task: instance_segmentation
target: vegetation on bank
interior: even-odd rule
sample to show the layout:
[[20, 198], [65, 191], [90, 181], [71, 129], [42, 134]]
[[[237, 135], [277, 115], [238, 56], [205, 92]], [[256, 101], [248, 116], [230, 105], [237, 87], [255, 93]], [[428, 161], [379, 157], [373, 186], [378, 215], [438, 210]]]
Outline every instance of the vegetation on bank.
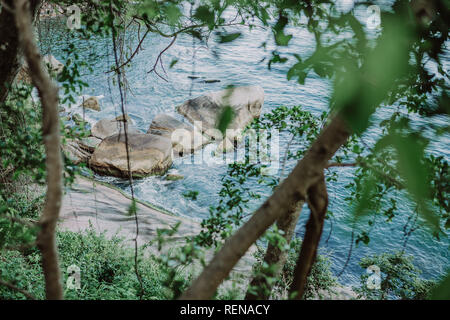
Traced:
[[[140, 299], [140, 287], [134, 271], [134, 250], [130, 247], [125, 245], [124, 240], [118, 237], [107, 238], [104, 234], [98, 234], [93, 228], [80, 233], [68, 231], [61, 231], [57, 233], [57, 241], [66, 299], [86, 300], [129, 299]], [[35, 248], [31, 248], [24, 251], [9, 250], [1, 254], [0, 261], [1, 279], [25, 290], [37, 299], [45, 299], [45, 289], [39, 251]], [[170, 275], [171, 271], [155, 257], [151, 255], [144, 255], [141, 249], [139, 256], [139, 269], [144, 287], [144, 294], [142, 298], [151, 300], [175, 298], [174, 293], [187, 287], [191, 277], [181, 268], [177, 269], [174, 275]], [[311, 292], [315, 292], [319, 289], [331, 290], [335, 281], [324, 258], [320, 256], [311, 278], [310, 287]], [[245, 293], [245, 288], [234, 287], [223, 290], [215, 297], [219, 299], [242, 299]], [[66, 286], [71, 264], [80, 267], [80, 289]], [[26, 298], [23, 294], [0, 285], [0, 299], [22, 299]], [[292, 273], [295, 262], [295, 256], [288, 260], [288, 266], [283, 277], [278, 286], [280, 291], [288, 288], [281, 281], [292, 281]]]

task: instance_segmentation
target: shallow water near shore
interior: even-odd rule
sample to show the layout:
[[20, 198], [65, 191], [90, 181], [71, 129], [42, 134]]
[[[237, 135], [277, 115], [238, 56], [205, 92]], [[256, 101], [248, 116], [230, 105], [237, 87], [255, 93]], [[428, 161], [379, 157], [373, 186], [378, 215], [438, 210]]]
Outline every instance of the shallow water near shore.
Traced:
[[[262, 112], [267, 112], [281, 105], [291, 106], [300, 105], [317, 115], [327, 109], [331, 87], [329, 82], [314, 76], [309, 76], [304, 86], [285, 78], [289, 65], [274, 65], [271, 70], [267, 70], [267, 62], [261, 62], [275, 48], [269, 40], [266, 52], [259, 46], [271, 37], [267, 31], [259, 28], [249, 31], [245, 28], [239, 28], [243, 35], [234, 42], [217, 46], [212, 38], [207, 46], [194, 42], [188, 37], [180, 36], [175, 43], [163, 56], [165, 71], [158, 67], [158, 72], [168, 79], [167, 83], [153, 73], [149, 73], [159, 52], [169, 44], [170, 40], [150, 35], [143, 43], [143, 50], [136, 56], [126, 74], [130, 90], [127, 95], [127, 111], [139, 129], [146, 132], [154, 116], [163, 112], [182, 119], [175, 111], [175, 106], [190, 98], [198, 96], [206, 92], [222, 89], [228, 85], [261, 85], [265, 92], [265, 101]], [[221, 180], [227, 169], [226, 165], [209, 163], [197, 164], [184, 164], [180, 158], [174, 160], [173, 167], [185, 178], [178, 181], [167, 181], [157, 175], [134, 181], [135, 197], [165, 208], [176, 214], [200, 220], [208, 216], [208, 208], [218, 203]], [[426, 228], [415, 230], [404, 247], [403, 226], [407, 223], [406, 213], [412, 210], [405, 201], [399, 201], [399, 213], [391, 223], [380, 223], [371, 229], [369, 245], [353, 246], [349, 264], [338, 280], [345, 285], [353, 285], [358, 283], [360, 275], [366, 271], [357, 266], [360, 258], [368, 254], [405, 249], [406, 253], [414, 255], [416, 265], [423, 271], [426, 278], [433, 278], [444, 273], [449, 266], [449, 238], [442, 237], [440, 241], [436, 240]], [[105, 96], [101, 101], [102, 112], [86, 110], [85, 118], [92, 124], [101, 119], [114, 117], [120, 114], [119, 91], [106, 72], [113, 64], [111, 39], [81, 40], [68, 40], [62, 29], [53, 34], [57, 44], [51, 53], [64, 62], [63, 48], [71, 41], [80, 49], [81, 58], [93, 64], [93, 73], [86, 72], [82, 79], [90, 85], [84, 95]], [[343, 187], [352, 179], [353, 168], [339, 168], [339, 179], [337, 183], [329, 183], [330, 208], [335, 217], [326, 221], [321, 243], [323, 250], [330, 253], [333, 274], [339, 274], [349, 254], [352, 230], [350, 211], [344, 199], [350, 192]], [[313, 36], [299, 27], [292, 30], [294, 34], [291, 50], [305, 56], [314, 49]], [[374, 118], [374, 124], [363, 137], [369, 145], [380, 135], [376, 121], [392, 111], [389, 107], [378, 111]], [[446, 136], [440, 141], [434, 142], [431, 147], [434, 154], [450, 157], [450, 138]], [[248, 214], [257, 208], [270, 191], [254, 182], [250, 182], [253, 191], [263, 195], [262, 200], [249, 202]], [[99, 180], [116, 185], [126, 192], [130, 192], [128, 181], [111, 177], [95, 176]], [[303, 236], [305, 223], [310, 212], [305, 208], [302, 213], [296, 231], [297, 236]], [[194, 201], [185, 199], [181, 194], [190, 190], [199, 191], [198, 199]], [[284, 151], [290, 137], [280, 135], [280, 152]], [[444, 58], [447, 69], [450, 63], [450, 54], [448, 49]], [[289, 161], [286, 167], [286, 173], [295, 166], [295, 161]], [[203, 151], [205, 157], [210, 157], [211, 146]], [[179, 60], [172, 69], [168, 66], [173, 59]], [[201, 80], [221, 80], [209, 84]], [[434, 118], [433, 121], [449, 121], [442, 118]], [[81, 112], [78, 108], [72, 107], [71, 112]], [[399, 200], [405, 196], [398, 195]]]

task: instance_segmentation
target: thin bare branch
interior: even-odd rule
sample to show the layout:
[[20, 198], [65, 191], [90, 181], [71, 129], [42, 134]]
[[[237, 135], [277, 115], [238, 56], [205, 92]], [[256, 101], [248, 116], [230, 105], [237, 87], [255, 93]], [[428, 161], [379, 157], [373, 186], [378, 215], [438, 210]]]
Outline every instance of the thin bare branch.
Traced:
[[156, 69], [158, 63], [161, 59], [161, 58], [165, 51], [167, 51], [175, 42], [177, 38], [177, 35], [175, 35], [172, 40], [166, 48], [164, 49], [159, 53], [154, 65], [153, 66], [153, 67], [148, 73], [154, 72], [161, 78], [166, 81], [169, 81], [160, 75], [159, 74]]
[[142, 44], [149, 32], [149, 30], [148, 29], [140, 40], [136, 48], [131, 56], [123, 63], [118, 67], [117, 67], [112, 70], [105, 72], [107, 73], [116, 72], [125, 66], [128, 65], [141, 49]]

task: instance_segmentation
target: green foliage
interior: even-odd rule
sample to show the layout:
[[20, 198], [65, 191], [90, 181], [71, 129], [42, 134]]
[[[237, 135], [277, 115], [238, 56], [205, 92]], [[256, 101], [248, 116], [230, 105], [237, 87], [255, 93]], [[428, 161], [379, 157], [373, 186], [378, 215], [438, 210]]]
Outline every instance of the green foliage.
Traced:
[[164, 293], [168, 299], [177, 299], [187, 288], [192, 278], [192, 272], [194, 272], [194, 267], [198, 266], [198, 262], [205, 267], [204, 253], [203, 249], [197, 244], [189, 238], [185, 239], [185, 243], [177, 243], [178, 238], [176, 234], [181, 223], [179, 222], [175, 225], [165, 229], [157, 229], [157, 237], [144, 246], [144, 248], [151, 248], [155, 243], [157, 246], [157, 254], [153, 254], [152, 258], [157, 263], [163, 274], [162, 283], [164, 287]]
[[[0, 157], [0, 165], [2, 176], [5, 179], [7, 175], [13, 180], [21, 175], [28, 175], [35, 181], [39, 183], [43, 183], [45, 179], [45, 158], [41, 130], [41, 113], [39, 104], [32, 99], [31, 94], [32, 87], [26, 85], [18, 84], [18, 86], [12, 88], [6, 101], [0, 105], [0, 148], [1, 152]], [[12, 174], [12, 176], [8, 175], [8, 172]]]
[[[88, 67], [88, 64], [80, 59], [77, 49], [74, 43], [69, 43], [63, 50], [66, 56], [64, 62], [64, 67], [61, 73], [58, 77], [58, 82], [60, 83], [62, 90], [62, 96], [61, 103], [64, 104], [69, 103], [69, 105], [76, 103], [75, 99], [82, 93], [83, 89], [88, 87], [88, 84], [81, 80], [81, 75], [80, 73], [83, 67]], [[74, 39], [74, 35], [71, 35], [71, 38]], [[92, 68], [89, 69], [92, 71]]]
[[[115, 236], [110, 239], [104, 234], [98, 235], [95, 230], [91, 229], [83, 233], [65, 232], [58, 232], [57, 241], [60, 257], [60, 263], [63, 274], [63, 280], [66, 299], [90, 299], [97, 300], [120, 299], [139, 299], [140, 288], [134, 269], [134, 250], [127, 246], [122, 239]], [[44, 281], [40, 263], [40, 255], [37, 249], [33, 249], [24, 254], [18, 251], [0, 251], [0, 278], [30, 292], [37, 298], [42, 300], [45, 296]], [[162, 266], [160, 262], [151, 257], [145, 258], [141, 250], [138, 257], [140, 261], [139, 266], [139, 271], [143, 281], [144, 289], [144, 299], [170, 299], [174, 296], [166, 288], [167, 273], [173, 271]], [[68, 288], [66, 284], [69, 276], [67, 270], [70, 265], [75, 265], [80, 268], [81, 280], [81, 286], [79, 290]], [[0, 299], [23, 299], [25, 296], [0, 285]], [[182, 277], [177, 275], [178, 279], [186, 279]]]
[[187, 192], [183, 193], [183, 196], [188, 199], [195, 200], [193, 201], [197, 200], [197, 195], [198, 197], [199, 192], [194, 190], [189, 190], [191, 191], [185, 191]]
[[[275, 176], [264, 175], [264, 170], [267, 165], [250, 161], [248, 143], [246, 143], [246, 155], [244, 161], [229, 164], [227, 173], [222, 179], [222, 187], [219, 193], [220, 199], [217, 206], [211, 206], [209, 210], [209, 217], [202, 221], [202, 232], [195, 238], [199, 244], [209, 246], [216, 246], [222, 241], [229, 237], [235, 228], [239, 227], [245, 218], [245, 211], [248, 207], [250, 201], [260, 199], [261, 195], [253, 191], [248, 182], [256, 182], [271, 190], [278, 185], [279, 179]], [[249, 125], [244, 134], [250, 130], [255, 130], [258, 139], [263, 130], [278, 129], [282, 133], [289, 133], [294, 140], [302, 146], [294, 152], [287, 147], [286, 154], [287, 159], [299, 159], [304, 154], [305, 148], [319, 133], [322, 121], [324, 121], [326, 114], [317, 117], [297, 106], [290, 108], [281, 106], [257, 118]]]
[[225, 136], [226, 130], [232, 121], [234, 117], [234, 112], [232, 108], [228, 106], [224, 108], [219, 117], [218, 122], [217, 129], [221, 132], [223, 136]]
[[[418, 215], [432, 227], [436, 236], [443, 234], [450, 225], [448, 197], [448, 162], [442, 157], [433, 157], [426, 151], [430, 141], [448, 133], [449, 125], [438, 126], [428, 122], [428, 129], [411, 124], [411, 114], [417, 114], [427, 120], [436, 115], [448, 117], [448, 75], [441, 60], [448, 37], [449, 1], [433, 0], [435, 14], [426, 22], [420, 18], [408, 0], [396, 0], [388, 10], [382, 12], [380, 30], [374, 33], [368, 32], [352, 13], [339, 13], [333, 1], [319, 0], [306, 1], [238, 0], [195, 2], [187, 13], [183, 6], [188, 2], [179, 0], [167, 1], [146, 0], [132, 3], [125, 1], [53, 1], [65, 5], [77, 4], [84, 9], [82, 28], [77, 33], [86, 39], [123, 33], [130, 20], [164, 37], [173, 37], [183, 32], [204, 41], [216, 28], [220, 44], [239, 39], [239, 32], [229, 33], [221, 29], [227, 22], [223, 14], [230, 6], [236, 10], [239, 23], [251, 26], [256, 20], [271, 30], [277, 48], [271, 51], [267, 64], [269, 70], [277, 63], [289, 65], [286, 77], [303, 85], [312, 73], [332, 81], [330, 108], [331, 114], [340, 113], [355, 134], [332, 160], [338, 163], [353, 161], [356, 167], [354, 180], [348, 184], [351, 194], [347, 200], [352, 207], [355, 218], [368, 217], [369, 230], [363, 230], [356, 238], [356, 242], [370, 243], [370, 230], [380, 216], [391, 222], [397, 214], [397, 201], [393, 195], [406, 191], [415, 208], [411, 216]], [[11, 217], [36, 216], [36, 209], [27, 210], [20, 196], [12, 195], [3, 185], [24, 177], [41, 184], [45, 178], [45, 167], [40, 124], [39, 106], [30, 101], [30, 88], [19, 86], [0, 108], [0, 140], [1, 208], [0, 235], [5, 246], [32, 241], [34, 234], [21, 224], [11, 221]], [[251, 201], [262, 197], [250, 189], [247, 182], [254, 180], [271, 190], [282, 178], [263, 176], [264, 165], [250, 164], [247, 157], [244, 162], [231, 165], [222, 181], [219, 205], [210, 208], [210, 216], [202, 222], [203, 230], [193, 243], [188, 243], [172, 256], [163, 256], [158, 263], [163, 266], [163, 287], [171, 288], [165, 297], [177, 297], [187, 283], [171, 268], [175, 265], [180, 267], [196, 259], [197, 245], [220, 245], [245, 218], [245, 210]], [[286, 159], [300, 159], [327, 120], [327, 112], [317, 118], [297, 107], [279, 107], [250, 125], [252, 129], [276, 128], [291, 135], [298, 148], [293, 151], [287, 146]], [[408, 259], [398, 254], [386, 255], [362, 262], [380, 262], [389, 276], [380, 297], [394, 296], [408, 299], [424, 296], [427, 285], [413, 277], [415, 270]], [[90, 274], [89, 281], [104, 289], [110, 281], [124, 287], [110, 287], [104, 291], [107, 296], [130, 298], [136, 294], [135, 282], [127, 278], [130, 265], [122, 264], [111, 256], [112, 248], [98, 244], [107, 240], [89, 239], [98, 245], [98, 261], [87, 250], [85, 254], [99, 263], [98, 271]], [[63, 102], [71, 102], [87, 85], [80, 80], [80, 69], [87, 66], [79, 58], [75, 47], [69, 45], [66, 50], [66, 66], [59, 78], [63, 91]], [[289, 45], [297, 34], [287, 34], [288, 27], [301, 24], [313, 35], [316, 41], [314, 51], [306, 57], [292, 51]], [[382, 135], [373, 148], [365, 145], [361, 135], [371, 125], [376, 108], [397, 108], [381, 121]], [[22, 271], [32, 279], [39, 277], [30, 261], [37, 261], [37, 253], [33, 253]], [[66, 181], [71, 182], [77, 169], [66, 159]], [[231, 118], [226, 112], [218, 124], [223, 133]], [[84, 135], [84, 128], [64, 132], [68, 138]], [[337, 170], [329, 169], [326, 177], [328, 182], [337, 181]], [[14, 252], [8, 253], [12, 262], [20, 264], [22, 257]], [[103, 266], [106, 257], [114, 260], [113, 271]], [[198, 191], [189, 191], [184, 196], [193, 200], [197, 199]], [[83, 293], [89, 296], [101, 295], [90, 288]], [[158, 237], [173, 236], [171, 232], [161, 231]], [[146, 290], [152, 294], [152, 288], [144, 276]], [[262, 266], [268, 274], [272, 266]], [[26, 286], [18, 275], [18, 284]], [[66, 245], [71, 250], [83, 248]], [[75, 244], [84, 241], [71, 238]], [[129, 284], [121, 283], [126, 278]], [[260, 47], [266, 48], [266, 41]]]
[[18, 192], [8, 196], [4, 195], [1, 195], [0, 200], [0, 249], [5, 248], [19, 248], [23, 246], [33, 245], [36, 239], [37, 233], [39, 229], [37, 226], [31, 227], [38, 219], [43, 206], [43, 194], [33, 199], [29, 198], [26, 193]]
[[218, 32], [217, 34], [219, 39], [219, 43], [224, 43], [231, 42], [235, 40], [241, 36], [242, 35], [240, 32], [228, 33], [222, 33]]
[[[358, 220], [368, 216], [369, 227], [372, 228], [379, 217], [386, 217], [385, 221], [390, 222], [398, 215], [397, 200], [399, 196], [416, 208], [408, 215], [408, 220], [416, 221], [417, 214], [419, 216], [418, 223], [430, 227], [436, 237], [446, 235], [445, 229], [449, 219], [447, 198], [449, 193], [448, 182], [448, 161], [442, 156], [436, 157], [429, 153], [428, 146], [431, 139], [425, 136], [424, 129], [413, 129], [410, 120], [395, 112], [390, 118], [381, 122], [383, 134], [373, 148], [364, 145], [358, 153], [357, 160], [359, 166], [355, 171], [355, 178], [345, 187], [351, 190], [350, 195], [346, 200], [353, 206], [354, 217]], [[356, 242], [363, 240], [367, 244], [370, 239], [366, 230], [357, 236]]]
[[[26, 290], [38, 299], [43, 299], [45, 296], [45, 291], [44, 278], [40, 264], [40, 257], [37, 253], [24, 256], [18, 251], [8, 251], [0, 253], [0, 279], [3, 281], [9, 282], [19, 288]], [[18, 300], [27, 299], [24, 295], [11, 290], [3, 286], [0, 286], [0, 298], [3, 300]]]
[[450, 272], [447, 272], [447, 274], [444, 279], [442, 279], [439, 283], [434, 286], [431, 292], [430, 299], [435, 300], [449, 300], [450, 298]]
[[429, 298], [430, 291], [436, 283], [431, 280], [425, 280], [420, 277], [420, 271], [412, 264], [413, 256], [408, 256], [401, 252], [396, 252], [392, 253], [384, 253], [363, 258], [360, 262], [360, 266], [365, 269], [371, 266], [376, 266], [380, 269], [381, 275], [380, 289], [370, 289], [367, 283], [369, 276], [368, 272], [361, 275], [360, 283], [360, 287], [354, 288], [360, 298], [369, 299], [425, 299]]
[[[287, 258], [282, 270], [278, 277], [274, 277], [275, 265], [269, 266], [263, 260], [265, 249], [259, 248], [255, 255], [257, 259], [257, 263], [253, 267], [253, 272], [254, 276], [262, 276], [266, 279], [266, 283], [271, 284], [274, 288], [272, 294], [272, 298], [287, 298], [289, 289], [291, 285], [297, 261], [301, 248], [301, 240], [297, 238], [292, 240], [290, 244], [285, 249], [286, 243], [284, 237], [277, 237], [280, 238], [277, 240], [286, 252]], [[328, 257], [324, 253], [319, 253], [308, 277], [304, 295], [304, 300], [315, 299], [322, 299], [328, 294], [332, 293], [334, 287], [338, 284], [336, 279], [332, 274], [330, 269], [331, 265]], [[255, 293], [261, 290], [267, 290], [267, 288], [260, 287], [258, 288], [249, 288]], [[269, 237], [269, 241], [273, 244], [273, 237]]]

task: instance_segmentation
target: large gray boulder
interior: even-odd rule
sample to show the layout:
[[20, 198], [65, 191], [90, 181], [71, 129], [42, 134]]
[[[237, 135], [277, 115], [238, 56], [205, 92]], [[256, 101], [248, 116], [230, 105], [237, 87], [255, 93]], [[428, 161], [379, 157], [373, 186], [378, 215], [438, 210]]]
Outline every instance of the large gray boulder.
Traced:
[[194, 128], [191, 124], [184, 123], [169, 115], [161, 113], [157, 115], [153, 120], [147, 132], [148, 133], [162, 136], [171, 140], [173, 148], [176, 154], [181, 154], [191, 153], [199, 149], [209, 141], [198, 130], [194, 130]]
[[[120, 116], [114, 119], [103, 119], [99, 121], [92, 127], [91, 132], [92, 136], [101, 139], [105, 139], [105, 138], [116, 134], [120, 134], [124, 135], [124, 123], [123, 118], [124, 117]], [[142, 133], [137, 128], [133, 126], [131, 120], [127, 117], [128, 128], [127, 132], [130, 134]]]
[[[132, 176], [137, 177], [141, 177], [153, 174], [162, 174], [172, 165], [172, 146], [170, 140], [161, 136], [150, 134], [140, 134], [130, 133], [128, 136], [128, 141], [131, 171]], [[120, 177], [128, 177], [127, 155], [125, 143], [125, 134], [117, 134], [106, 138], [101, 142], [95, 150], [89, 162], [90, 167], [98, 173]]]
[[[176, 108], [178, 112], [184, 116], [192, 123], [198, 127], [197, 123], [201, 124], [201, 131], [207, 135], [216, 139], [220, 138], [217, 127], [220, 116], [226, 106], [230, 106], [234, 112], [234, 117], [227, 129], [243, 129], [254, 119], [260, 116], [262, 106], [264, 102], [264, 91], [262, 87], [258, 86], [242, 86], [209, 93], [193, 99], [188, 100]], [[235, 138], [238, 134], [229, 136], [229, 138]]]

